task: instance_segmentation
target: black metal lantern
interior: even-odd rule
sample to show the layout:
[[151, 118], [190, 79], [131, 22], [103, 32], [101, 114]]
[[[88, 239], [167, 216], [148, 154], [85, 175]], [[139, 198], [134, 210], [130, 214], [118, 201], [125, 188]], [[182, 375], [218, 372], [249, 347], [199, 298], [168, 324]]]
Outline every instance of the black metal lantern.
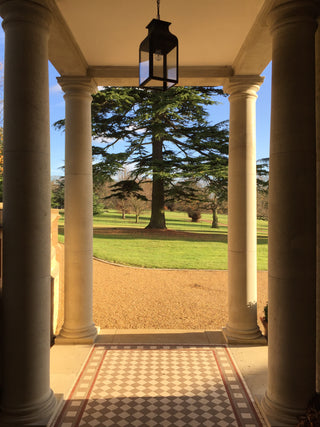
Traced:
[[[178, 41], [177, 37], [170, 33], [169, 28], [170, 23], [159, 19], [153, 19], [146, 28], [148, 29], [148, 36], [141, 42], [139, 50], [139, 86], [165, 90], [173, 86], [178, 83]], [[158, 2], [158, 18], [159, 16], [159, 0]]]

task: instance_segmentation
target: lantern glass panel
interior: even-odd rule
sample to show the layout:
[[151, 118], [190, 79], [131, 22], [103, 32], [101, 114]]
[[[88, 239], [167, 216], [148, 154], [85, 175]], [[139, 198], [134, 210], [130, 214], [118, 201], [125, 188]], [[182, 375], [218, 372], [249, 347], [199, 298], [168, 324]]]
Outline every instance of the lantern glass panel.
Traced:
[[177, 47], [176, 47], [170, 51], [167, 56], [167, 79], [169, 80], [173, 80], [177, 81], [178, 80], [177, 75]]
[[162, 54], [157, 52], [153, 53], [153, 77], [158, 77], [162, 79], [165, 77], [164, 74], [164, 58]]
[[140, 54], [140, 59], [139, 82], [140, 84], [146, 80], [149, 76], [149, 66], [150, 68], [149, 59], [149, 52], [143, 51], [141, 49]]

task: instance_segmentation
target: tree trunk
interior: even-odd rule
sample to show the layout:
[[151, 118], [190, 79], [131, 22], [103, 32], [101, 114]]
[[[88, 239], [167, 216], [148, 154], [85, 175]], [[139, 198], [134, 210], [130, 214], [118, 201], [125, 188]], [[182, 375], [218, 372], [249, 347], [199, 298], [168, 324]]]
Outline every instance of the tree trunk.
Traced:
[[152, 191], [151, 214], [150, 222], [146, 228], [149, 229], [166, 229], [165, 217], [164, 212], [164, 184], [163, 179], [159, 176], [159, 172], [161, 172], [162, 167], [163, 155], [162, 151], [163, 145], [163, 141], [154, 137], [153, 136], [152, 143], [153, 174]]
[[125, 209], [122, 209], [122, 219], [125, 219]]
[[136, 218], [135, 223], [138, 223], [139, 219], [139, 215], [137, 214], [136, 213]]
[[219, 228], [218, 223], [217, 208], [215, 207], [212, 208], [213, 215], [212, 226], [211, 228]]

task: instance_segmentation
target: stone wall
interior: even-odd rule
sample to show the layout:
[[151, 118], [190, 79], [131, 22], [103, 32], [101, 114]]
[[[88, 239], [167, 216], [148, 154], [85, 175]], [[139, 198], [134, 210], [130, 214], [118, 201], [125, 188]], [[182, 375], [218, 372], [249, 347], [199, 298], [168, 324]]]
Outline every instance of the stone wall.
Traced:
[[[59, 264], [56, 257], [58, 241], [58, 231], [59, 209], [52, 209], [51, 212], [51, 341], [53, 338], [55, 330], [56, 331], [58, 315], [59, 305]], [[0, 295], [2, 290], [3, 257], [2, 258], [3, 249], [2, 251], [3, 245], [2, 244], [3, 240], [2, 219], [3, 207], [3, 203], [0, 203]]]
[[53, 344], [53, 337], [57, 327], [58, 316], [59, 304], [59, 264], [57, 260], [58, 231], [59, 209], [52, 209], [51, 212], [51, 323], [51, 341]]

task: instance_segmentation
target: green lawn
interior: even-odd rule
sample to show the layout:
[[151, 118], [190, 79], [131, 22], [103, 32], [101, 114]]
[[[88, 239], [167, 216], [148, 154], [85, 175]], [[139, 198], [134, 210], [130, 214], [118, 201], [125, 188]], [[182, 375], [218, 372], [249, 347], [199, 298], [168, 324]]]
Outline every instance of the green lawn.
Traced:
[[[136, 224], [134, 215], [128, 215], [124, 221], [119, 212], [111, 210], [94, 218], [94, 231], [93, 244], [94, 256], [113, 262], [129, 265], [134, 265], [144, 267], [163, 268], [213, 269], [222, 270], [227, 269], [227, 229], [228, 219], [226, 215], [219, 215], [220, 229], [211, 229], [211, 214], [203, 214], [199, 223], [192, 223], [186, 213], [176, 212], [166, 212], [166, 221], [169, 232], [150, 233], [143, 230], [149, 222], [149, 215], [142, 215], [138, 224]], [[268, 243], [267, 239], [268, 225], [266, 221], [259, 220], [257, 224], [258, 236], [258, 259], [257, 266], [258, 270], [267, 270], [267, 259]], [[63, 241], [63, 214], [60, 219], [60, 241]], [[109, 233], [111, 228], [121, 229], [116, 232]]]

